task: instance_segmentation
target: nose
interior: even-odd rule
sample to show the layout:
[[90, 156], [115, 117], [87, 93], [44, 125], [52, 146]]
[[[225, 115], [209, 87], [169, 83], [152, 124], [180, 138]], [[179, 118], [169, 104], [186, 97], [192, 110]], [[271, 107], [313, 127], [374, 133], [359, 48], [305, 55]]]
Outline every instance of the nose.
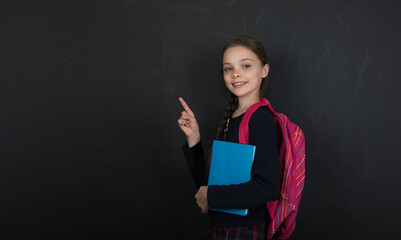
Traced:
[[234, 78], [236, 78], [240, 77], [240, 74], [238, 72], [234, 72], [233, 75]]

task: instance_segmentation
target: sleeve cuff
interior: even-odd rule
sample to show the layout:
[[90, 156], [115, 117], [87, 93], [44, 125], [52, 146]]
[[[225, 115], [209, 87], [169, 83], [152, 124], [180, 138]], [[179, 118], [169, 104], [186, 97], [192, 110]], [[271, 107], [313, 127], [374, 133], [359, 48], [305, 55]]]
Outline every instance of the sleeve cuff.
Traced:
[[202, 153], [203, 153], [202, 143], [200, 140], [197, 144], [190, 148], [189, 147], [187, 141], [182, 147], [182, 149], [185, 155], [186, 156], [192, 158], [196, 158], [194, 157]]
[[216, 208], [213, 200], [214, 191], [214, 187], [215, 186], [212, 185], [208, 186], [207, 197], [207, 199], [209, 208]]

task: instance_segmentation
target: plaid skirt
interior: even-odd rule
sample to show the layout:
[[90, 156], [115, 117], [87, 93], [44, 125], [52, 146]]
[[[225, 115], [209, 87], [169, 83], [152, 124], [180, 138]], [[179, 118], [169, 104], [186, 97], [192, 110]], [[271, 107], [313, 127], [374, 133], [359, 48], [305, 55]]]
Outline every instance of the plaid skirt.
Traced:
[[258, 225], [250, 227], [219, 227], [211, 226], [209, 230], [209, 235], [208, 240], [265, 240], [265, 236], [266, 232], [265, 224], [260, 224], [262, 225]]

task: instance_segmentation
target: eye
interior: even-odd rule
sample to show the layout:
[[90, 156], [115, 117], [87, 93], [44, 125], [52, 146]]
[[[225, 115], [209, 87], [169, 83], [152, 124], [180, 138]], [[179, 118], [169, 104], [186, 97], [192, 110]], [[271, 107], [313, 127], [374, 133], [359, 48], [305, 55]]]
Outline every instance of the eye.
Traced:
[[248, 69], [252, 66], [250, 65], [244, 65], [243, 67], [244, 69]]
[[224, 68], [224, 71], [227, 72], [232, 70], [232, 68], [226, 67], [228, 68]]

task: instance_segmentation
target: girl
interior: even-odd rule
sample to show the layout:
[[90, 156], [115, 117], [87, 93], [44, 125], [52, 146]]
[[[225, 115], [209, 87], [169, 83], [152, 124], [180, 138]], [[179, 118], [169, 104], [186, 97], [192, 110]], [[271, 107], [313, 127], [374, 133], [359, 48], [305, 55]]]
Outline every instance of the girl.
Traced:
[[[265, 212], [265, 202], [279, 198], [279, 162], [277, 146], [277, 131], [271, 114], [267, 108], [258, 108], [252, 115], [249, 121], [249, 144], [257, 146], [251, 173], [251, 180], [245, 183], [230, 185], [207, 185], [207, 173], [204, 162], [204, 157], [198, 123], [194, 114], [183, 99], [179, 98], [184, 110], [177, 122], [187, 138], [187, 142], [183, 147], [184, 154], [195, 183], [199, 189], [195, 196], [198, 205], [203, 213], [209, 212], [210, 222], [209, 239], [265, 239], [266, 229], [266, 221], [270, 220], [269, 214]], [[222, 60], [222, 69], [225, 85], [231, 93], [229, 103], [217, 130], [217, 139], [220, 140], [238, 143], [238, 132], [241, 119], [248, 108], [259, 101], [266, 87], [269, 67], [264, 48], [259, 41], [249, 36], [240, 36], [227, 42], [223, 49]], [[208, 208], [248, 208], [249, 212], [247, 216], [242, 216], [210, 210]], [[205, 165], [209, 166], [210, 162]]]

